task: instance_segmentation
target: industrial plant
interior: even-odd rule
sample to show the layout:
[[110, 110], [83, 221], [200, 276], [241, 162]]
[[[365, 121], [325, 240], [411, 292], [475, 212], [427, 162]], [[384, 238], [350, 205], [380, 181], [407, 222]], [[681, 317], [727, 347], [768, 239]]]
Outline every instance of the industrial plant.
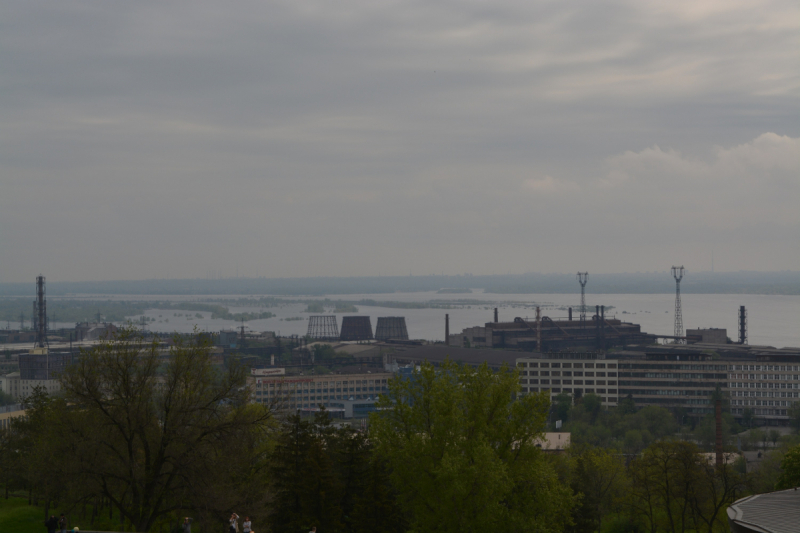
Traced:
[[[305, 336], [248, 331], [244, 328], [200, 334], [213, 344], [215, 361], [222, 366], [235, 360], [254, 369], [250, 380], [254, 401], [280, 409], [312, 411], [322, 405], [340, 417], [364, 417], [374, 408], [378, 395], [387, 390], [388, 379], [425, 361], [438, 365], [449, 359], [466, 365], [518, 368], [521, 394], [546, 393], [552, 398], [565, 394], [577, 399], [587, 394], [596, 394], [604, 405], [611, 406], [628, 397], [638, 405], [660, 405], [684, 417], [703, 417], [711, 411], [710, 395], [718, 388], [727, 396], [726, 409], [736, 418], [754, 417], [760, 424], [785, 425], [789, 420], [789, 409], [800, 400], [800, 349], [749, 345], [747, 311], [744, 305], [735, 310], [738, 327], [734, 341], [723, 328], [684, 328], [680, 285], [687, 273], [683, 266], [673, 266], [670, 272], [675, 282], [674, 325], [671, 336], [643, 332], [641, 325], [610, 316], [605, 305], [586, 306], [589, 272], [576, 273], [579, 304], [573, 308], [535, 307], [534, 317], [518, 316], [501, 322], [497, 307], [487, 322], [450, 333], [450, 313], [441, 314], [444, 335], [438, 340], [417, 340], [409, 333], [405, 316], [378, 316], [374, 331], [371, 316], [345, 315], [340, 322], [335, 315], [309, 315]], [[88, 347], [114, 334], [117, 326], [103, 321], [79, 322], [53, 348], [49, 339], [45, 277], [36, 277], [31, 330], [5, 331], [7, 362], [0, 369], [0, 390], [22, 402], [37, 386], [54, 393], [59, 389], [58, 376], [79, 355], [76, 346]], [[163, 350], [168, 353], [166, 337]]]

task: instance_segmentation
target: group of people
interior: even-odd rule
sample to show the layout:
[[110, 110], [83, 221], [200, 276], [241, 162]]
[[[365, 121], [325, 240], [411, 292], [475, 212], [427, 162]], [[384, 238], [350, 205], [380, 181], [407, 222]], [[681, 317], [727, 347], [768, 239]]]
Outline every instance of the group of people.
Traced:
[[58, 531], [64, 533], [67, 531], [67, 521], [66, 516], [62, 513], [58, 518], [54, 515], [52, 515], [46, 520], [44, 524], [48, 531], [48, 533], [55, 533]]
[[[233, 512], [229, 520], [229, 533], [239, 533], [239, 528], [238, 521], [240, 516]], [[244, 521], [242, 524], [242, 533], [256, 533], [252, 529], [252, 524], [249, 517], [245, 517]], [[191, 528], [192, 518], [186, 516], [182, 525], [182, 533], [191, 533]], [[310, 533], [316, 533], [316, 527], [312, 527]], [[54, 533], [49, 531], [48, 533]]]
[[[233, 512], [229, 521], [229, 533], [239, 533], [238, 525], [239, 515]], [[242, 524], [242, 533], [255, 533], [252, 529], [252, 525], [249, 517], [245, 517], [244, 521]]]

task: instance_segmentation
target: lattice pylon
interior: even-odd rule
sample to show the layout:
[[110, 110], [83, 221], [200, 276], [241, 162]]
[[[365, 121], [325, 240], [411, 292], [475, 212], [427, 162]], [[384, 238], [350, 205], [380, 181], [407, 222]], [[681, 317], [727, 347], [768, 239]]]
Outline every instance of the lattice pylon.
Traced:
[[675, 316], [674, 330], [675, 344], [686, 344], [686, 339], [679, 339], [676, 337], [684, 337], [683, 323], [682, 318], [682, 310], [680, 292], [680, 283], [684, 275], [684, 267], [673, 266], [671, 270], [673, 276], [676, 282]]
[[585, 286], [588, 280], [588, 272], [578, 272], [577, 275], [578, 280], [581, 286], [581, 294], [580, 317], [580, 321], [585, 323], [586, 317], [585, 290]]

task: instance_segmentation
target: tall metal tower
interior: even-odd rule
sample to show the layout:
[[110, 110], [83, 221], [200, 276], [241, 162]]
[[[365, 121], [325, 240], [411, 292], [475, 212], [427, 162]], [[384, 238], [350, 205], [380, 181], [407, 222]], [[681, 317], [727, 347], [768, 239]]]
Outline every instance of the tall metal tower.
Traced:
[[[681, 300], [680, 295], [680, 283], [684, 275], [684, 267], [673, 266], [671, 270], [673, 276], [676, 281], [675, 319], [674, 328], [674, 337], [683, 337], [684, 335], [682, 316]], [[685, 339], [675, 339], [675, 344], [685, 344]]]
[[585, 323], [586, 317], [585, 290], [585, 286], [588, 280], [588, 272], [577, 272], [577, 278], [581, 286], [581, 294], [580, 317], [580, 321]]

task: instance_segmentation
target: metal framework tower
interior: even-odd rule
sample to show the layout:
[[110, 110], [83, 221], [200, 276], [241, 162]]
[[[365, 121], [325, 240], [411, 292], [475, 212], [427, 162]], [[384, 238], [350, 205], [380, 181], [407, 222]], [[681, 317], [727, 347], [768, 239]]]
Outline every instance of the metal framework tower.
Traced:
[[[671, 270], [673, 278], [676, 280], [676, 289], [675, 312], [674, 335], [676, 337], [683, 337], [684, 335], [682, 316], [682, 311], [680, 293], [680, 283], [684, 275], [684, 266], [673, 266]], [[676, 344], [685, 344], [685, 339], [678, 339], [674, 339]]]
[[339, 339], [339, 332], [336, 317], [333, 315], [328, 315], [324, 316], [320, 315], [309, 316], [307, 336], [316, 340], [322, 340], [335, 341]]
[[577, 278], [581, 286], [581, 294], [580, 317], [580, 321], [585, 323], [586, 317], [585, 290], [585, 286], [588, 280], [588, 272], [577, 272]]

